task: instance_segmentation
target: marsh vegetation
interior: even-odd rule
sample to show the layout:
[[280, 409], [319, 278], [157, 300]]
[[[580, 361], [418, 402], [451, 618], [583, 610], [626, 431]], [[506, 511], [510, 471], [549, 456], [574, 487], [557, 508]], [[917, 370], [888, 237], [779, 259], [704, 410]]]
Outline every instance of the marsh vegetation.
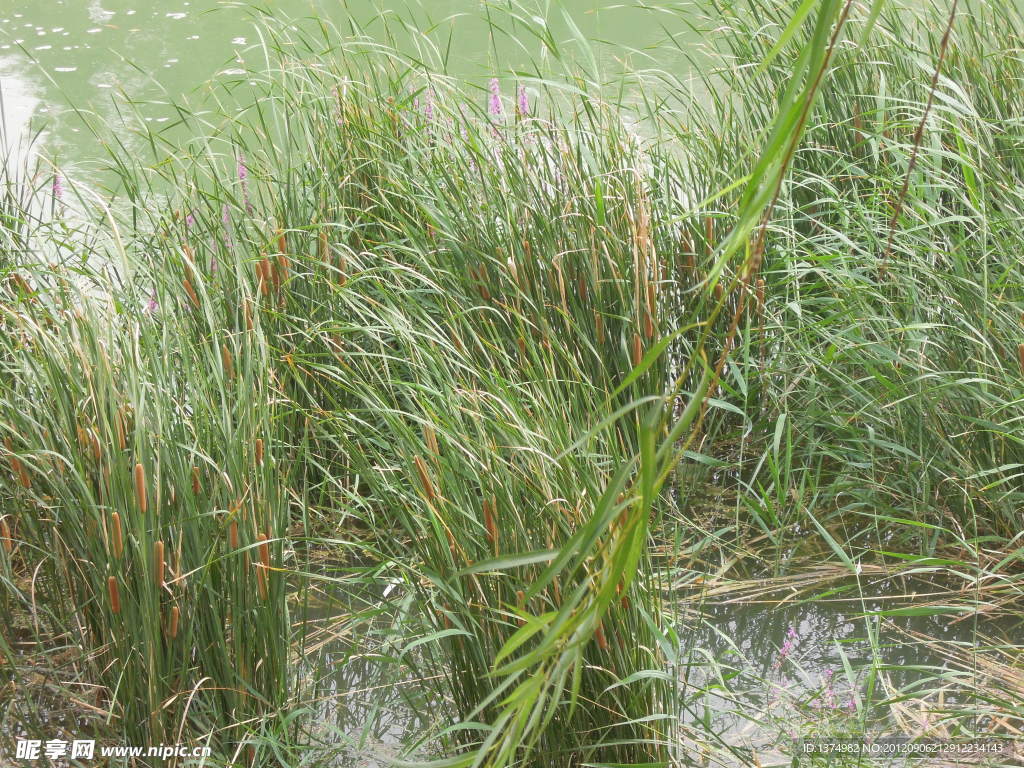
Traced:
[[934, 738], [1018, 737], [1024, 725], [1021, 643], [1024, 327], [1021, 11], [1005, 2], [913, 11], [882, 3], [709, 2], [715, 64], [694, 84], [650, 68], [602, 83], [585, 39], [556, 43], [514, 3], [490, 18], [547, 47], [549, 68], [503, 74], [479, 89], [385, 47], [320, 27], [263, 20], [266, 68], [247, 74], [256, 92], [223, 90], [218, 112], [181, 113], [174, 141], [140, 121], [136, 142], [97, 126], [111, 153], [103, 183], [75, 182], [38, 155], [5, 175], [0, 256], [0, 616], [0, 749], [22, 733], [78, 728], [110, 743], [209, 743], [208, 765], [636, 766], [784, 764], [794, 736], [866, 732]]

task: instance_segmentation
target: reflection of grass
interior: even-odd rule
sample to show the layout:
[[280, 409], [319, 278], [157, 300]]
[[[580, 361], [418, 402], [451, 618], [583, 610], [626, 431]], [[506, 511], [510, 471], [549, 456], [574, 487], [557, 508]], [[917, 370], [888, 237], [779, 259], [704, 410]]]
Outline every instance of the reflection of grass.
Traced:
[[[882, 19], [868, 52], [843, 44], [820, 81], [840, 3], [825, 1], [774, 58], [784, 4], [760, 1], [755, 16], [719, 8], [729, 66], [707, 77], [713, 100], [680, 116], [653, 108], [639, 127], [585, 79], [530, 78], [525, 112], [505, 93], [502, 110], [364, 40], [325, 55], [321, 43], [271, 23], [266, 30], [268, 67], [241, 121], [189, 113], [197, 138], [168, 154], [150, 133], [156, 162], [112, 153], [118, 197], [91, 225], [30, 219], [23, 186], [8, 186], [3, 269], [0, 357], [4, 546], [0, 551], [4, 610], [33, 616], [32, 631], [46, 648], [82, 644], [73, 662], [109, 732], [138, 743], [209, 737], [221, 762], [295, 763], [321, 732], [326, 671], [301, 653], [319, 641], [305, 604], [365, 581], [388, 580], [336, 628], [371, 638], [359, 655], [389, 684], [415, 679], [424, 731], [406, 735], [405, 751], [462, 765], [657, 765], [698, 760], [757, 763], [716, 730], [714, 696], [785, 733], [835, 728], [879, 705], [907, 717], [920, 703], [950, 735], [972, 733], [982, 713], [1007, 734], [1021, 729], [1016, 648], [987, 655], [985, 675], [959, 679], [957, 711], [943, 712], [944, 672], [888, 691], [880, 635], [867, 633], [875, 657], [861, 674], [835, 672], [857, 699], [856, 716], [819, 691], [758, 711], [747, 671], [701, 656], [714, 688], [687, 680], [698, 610], [673, 612], [664, 595], [679, 583], [722, 596], [749, 572], [776, 574], [759, 588], [821, 594], [839, 577], [909, 569], [958, 574], [964, 587], [951, 609], [1017, 610], [1021, 375], [1015, 355], [1022, 307], [1017, 92], [1003, 85], [1024, 72], [982, 23], [1019, 24], [1016, 13], [994, 6], [961, 21], [887, 253], [885, 249], [939, 47], [906, 16]], [[359, 563], [336, 577], [318, 563], [322, 549]], [[676, 104], [687, 94], [662, 80], [657, 91]], [[804, 110], [820, 86], [820, 108]]]

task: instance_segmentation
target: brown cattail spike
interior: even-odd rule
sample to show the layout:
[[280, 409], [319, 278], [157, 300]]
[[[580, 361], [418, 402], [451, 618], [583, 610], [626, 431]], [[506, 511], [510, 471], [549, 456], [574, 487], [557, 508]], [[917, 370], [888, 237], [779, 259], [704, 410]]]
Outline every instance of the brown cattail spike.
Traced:
[[118, 585], [116, 577], [110, 576], [107, 583], [112, 613], [119, 614], [121, 610], [121, 608]]
[[113, 512], [111, 516], [111, 536], [113, 551], [116, 558], [121, 558], [123, 551], [123, 534], [120, 516], [118, 512]]
[[263, 466], [264, 460], [264, 443], [261, 437], [255, 440], [255, 446], [254, 451], [256, 464], [259, 466]]
[[439, 447], [435, 431], [432, 425], [428, 424], [423, 424], [423, 430], [424, 440], [427, 447], [431, 454], [435, 456], [439, 456]]
[[13, 550], [13, 541], [10, 528], [5, 518], [0, 518], [0, 543], [6, 553], [10, 554]]
[[323, 229], [319, 233], [319, 258], [322, 263], [329, 264], [330, 260], [330, 251], [327, 230]]
[[226, 343], [222, 345], [221, 353], [223, 370], [226, 378], [230, 380], [234, 378], [233, 359], [231, 352]]
[[192, 490], [195, 495], [199, 494], [201, 490], [201, 474], [199, 466], [193, 466], [191, 471], [192, 479]]
[[488, 539], [497, 554], [498, 533], [496, 515], [496, 506], [494, 501], [490, 499], [485, 499], [483, 503], [483, 509], [484, 525]]
[[1019, 344], [1017, 349], [1019, 362], [1022, 374], [1024, 371], [1024, 343]]
[[270, 555], [269, 540], [267, 535], [261, 532], [257, 536], [260, 562], [265, 569], [269, 569], [270, 565]]
[[643, 346], [640, 334], [634, 332], [632, 344], [632, 362], [634, 367], [638, 366], [642, 360], [643, 354]]
[[172, 639], [176, 638], [178, 631], [180, 611], [178, 606], [173, 606], [171, 610], [168, 632], [169, 637]]
[[188, 278], [183, 279], [183, 287], [191, 303], [195, 306], [199, 307], [199, 299], [194, 288]]
[[266, 571], [262, 568], [257, 569], [257, 581], [259, 596], [262, 601], [266, 601], [268, 596]]
[[608, 643], [604, 633], [602, 623], [598, 621], [595, 631], [595, 635], [599, 648], [603, 651], [608, 651]]
[[229, 543], [232, 550], [237, 550], [239, 545], [238, 528], [237, 520], [232, 520], [229, 527]]
[[414, 457], [414, 461], [421, 484], [429, 502], [436, 498], [436, 493], [432, 482], [429, 475], [427, 466], [425, 462], [419, 455]]
[[145, 514], [148, 508], [146, 487], [145, 472], [143, 465], [141, 463], [137, 463], [134, 468], [134, 481], [137, 504], [141, 512]]
[[155, 582], [158, 588], [163, 588], [165, 581], [165, 572], [164, 543], [161, 539], [154, 543], [154, 576]]
[[256, 265], [257, 280], [259, 289], [261, 295], [266, 296], [269, 291], [269, 285], [271, 278], [268, 272], [268, 263], [266, 257], [263, 257]]

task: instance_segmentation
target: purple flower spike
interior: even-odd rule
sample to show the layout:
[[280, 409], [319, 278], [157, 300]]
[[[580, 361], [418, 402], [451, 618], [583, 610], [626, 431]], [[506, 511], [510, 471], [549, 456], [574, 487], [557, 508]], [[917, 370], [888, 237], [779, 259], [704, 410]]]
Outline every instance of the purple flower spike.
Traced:
[[186, 227], [190, 229], [195, 226], [196, 222], [194, 210], [189, 212], [186, 216], [185, 221]]
[[518, 89], [517, 108], [518, 114], [520, 117], [524, 117], [528, 116], [529, 110], [526, 88], [524, 85], [519, 85]]
[[497, 117], [501, 116], [503, 112], [500, 95], [500, 84], [497, 77], [490, 79], [489, 88], [490, 93], [489, 104], [489, 111], [492, 116]]
[[244, 206], [247, 212], [251, 214], [253, 211], [253, 207], [250, 201], [248, 186], [248, 170], [245, 161], [244, 155], [240, 154], [239, 157], [237, 170], [238, 176], [240, 182]]
[[52, 189], [52, 193], [55, 200], [62, 201], [64, 193], [63, 179], [60, 173], [56, 173], [53, 180]]
[[429, 122], [433, 122], [434, 114], [433, 99], [432, 90], [428, 88], [424, 94], [424, 104], [423, 111], [425, 119]]
[[154, 289], [144, 309], [145, 314], [151, 314], [155, 313], [158, 308], [158, 306], [156, 290]]

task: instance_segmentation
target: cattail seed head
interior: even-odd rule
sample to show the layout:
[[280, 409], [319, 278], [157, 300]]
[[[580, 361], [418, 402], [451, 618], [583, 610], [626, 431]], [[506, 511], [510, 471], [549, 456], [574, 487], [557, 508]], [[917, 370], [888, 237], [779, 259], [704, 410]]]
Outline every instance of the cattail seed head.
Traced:
[[1019, 362], [1022, 373], [1024, 373], [1024, 343], [1019, 344], [1017, 349]]
[[724, 289], [722, 285], [721, 281], [715, 282], [714, 289], [713, 288], [715, 299], [720, 301], [724, 294]]
[[259, 543], [258, 549], [260, 561], [264, 569], [269, 569], [270, 565], [270, 553], [269, 540], [267, 535], [261, 532], [256, 536]]
[[596, 310], [594, 310], [594, 316], [596, 336], [599, 344], [604, 344], [605, 341], [604, 324], [603, 316]]
[[0, 546], [2, 546], [5, 552], [9, 554], [13, 551], [13, 541], [10, 528], [7, 522], [6, 518], [0, 518]]
[[116, 577], [110, 575], [107, 582], [112, 614], [119, 614], [121, 610], [121, 606], [118, 585]]
[[322, 229], [319, 233], [319, 258], [322, 263], [327, 264], [330, 262], [330, 252], [328, 236], [326, 229]]
[[277, 232], [278, 253], [283, 254], [287, 253], [287, 241], [286, 236], [284, 230], [279, 228]]
[[638, 366], [642, 360], [643, 354], [643, 346], [641, 337], [639, 333], [634, 333], [632, 343], [632, 362], [634, 367]]
[[262, 568], [257, 568], [257, 583], [259, 596], [262, 601], [266, 601], [268, 597], [267, 580], [267, 576], [266, 571]]
[[429, 475], [426, 463], [420, 455], [414, 456], [414, 461], [421, 484], [429, 502], [436, 498], [436, 493], [432, 482]]
[[264, 462], [264, 442], [262, 438], [257, 438], [255, 441], [255, 446], [254, 451], [256, 464], [262, 467]]
[[432, 425], [428, 424], [423, 424], [423, 430], [424, 442], [432, 455], [439, 456], [439, 448], [435, 431]]
[[120, 516], [118, 512], [113, 512], [111, 516], [111, 536], [114, 556], [120, 560], [123, 552], [123, 535]]
[[347, 260], [344, 251], [343, 251], [338, 254], [338, 267], [339, 273], [338, 280], [338, 284], [342, 286], [347, 282]]
[[264, 257], [256, 262], [256, 274], [257, 282], [260, 294], [264, 296], [266, 295], [269, 289], [269, 277], [266, 273], [266, 258]]
[[222, 344], [221, 353], [223, 370], [226, 378], [230, 380], [234, 378], [233, 359], [231, 352], [226, 343]]
[[94, 459], [98, 462], [101, 459], [102, 453], [101, 445], [97, 433], [94, 431], [90, 431], [88, 435]]
[[704, 224], [705, 236], [708, 248], [709, 251], [713, 249], [714, 231], [714, 219], [710, 216], [706, 216], [704, 219]]
[[249, 331], [253, 331], [252, 308], [250, 299], [245, 299], [242, 304], [243, 312], [243, 316], [246, 328]]
[[765, 290], [765, 282], [763, 278], [757, 278], [755, 291], [757, 308], [759, 312], [762, 312], [764, 308]]
[[199, 305], [199, 298], [189, 279], [185, 278], [183, 281], [183, 287], [191, 303], [198, 308]]
[[514, 258], [510, 256], [507, 260], [507, 264], [510, 276], [517, 287], [521, 287], [519, 280], [518, 272]]
[[159, 540], [154, 543], [154, 577], [157, 588], [163, 588], [165, 581], [165, 573], [164, 542]]
[[603, 630], [602, 622], [598, 621], [595, 631], [595, 635], [599, 648], [603, 651], [608, 651], [608, 643]]
[[192, 490], [195, 496], [201, 492], [201, 472], [199, 466], [193, 466], [191, 470], [192, 482]]
[[237, 550], [239, 545], [238, 526], [237, 520], [232, 520], [229, 527], [229, 543], [232, 550]]
[[136, 500], [140, 511], [145, 514], [148, 508], [146, 487], [145, 472], [143, 465], [141, 463], [137, 463], [134, 468], [134, 480]]
[[490, 499], [485, 499], [483, 503], [483, 513], [485, 530], [489, 541], [497, 554], [498, 534], [496, 515], [496, 504], [494, 500]]
[[168, 632], [169, 637], [172, 639], [176, 638], [178, 631], [180, 611], [178, 606], [173, 606], [171, 609]]

